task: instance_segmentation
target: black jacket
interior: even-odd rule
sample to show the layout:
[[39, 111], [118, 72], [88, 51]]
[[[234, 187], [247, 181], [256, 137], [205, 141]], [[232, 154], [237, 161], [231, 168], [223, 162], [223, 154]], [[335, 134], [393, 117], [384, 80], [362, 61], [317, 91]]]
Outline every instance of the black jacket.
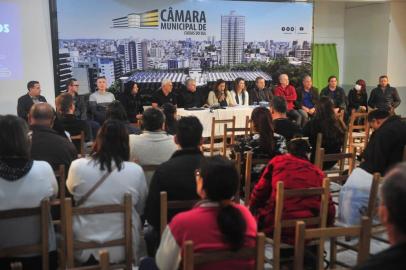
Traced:
[[[273, 94], [271, 89], [269, 88], [265, 88], [262, 90], [260, 90], [255, 87], [249, 91], [249, 103], [251, 106], [254, 102], [259, 103], [260, 101], [271, 102], [273, 98]], [[260, 93], [259, 91], [263, 91], [264, 98], [261, 98]]]
[[285, 137], [286, 140], [289, 141], [295, 136], [300, 136], [302, 135], [302, 131], [299, 126], [287, 118], [279, 118], [273, 120], [274, 130], [277, 133]]
[[400, 117], [396, 116], [391, 116], [372, 134], [366, 148], [363, 153], [362, 156], [364, 160], [360, 165], [361, 168], [372, 174], [372, 173], [379, 172], [382, 176], [395, 164], [402, 161], [404, 147], [406, 144], [406, 123], [402, 122]]
[[331, 91], [328, 86], [323, 89], [322, 89], [320, 93], [320, 97], [321, 97], [325, 96], [330, 98], [333, 102], [335, 108], [342, 108], [340, 109], [346, 110], [347, 106], [345, 105], [347, 104], [345, 92], [343, 88], [337, 86], [337, 87], [335, 91]]
[[[18, 100], [17, 111], [17, 115], [27, 121], [28, 119], [28, 114], [31, 108], [34, 103], [31, 96], [27, 93], [19, 98]], [[47, 102], [45, 98], [45, 97], [40, 95], [39, 97], [38, 95], [38, 100], [41, 102]]]
[[406, 256], [406, 243], [400, 243], [385, 250], [377, 254], [372, 256], [365, 262], [358, 266], [353, 269], [355, 270], [393, 270], [406, 269], [406, 262], [405, 258]]
[[367, 93], [365, 92], [361, 92], [359, 95], [357, 91], [358, 90], [352, 89], [349, 91], [348, 98], [348, 112], [351, 113], [352, 109], [357, 110], [358, 110], [360, 106], [365, 106], [367, 110], [368, 109], [367, 98]]
[[[76, 119], [75, 115], [71, 114], [66, 114], [64, 115], [58, 117], [58, 118], [64, 129], [65, 130], [72, 136], [79, 135], [83, 131], [85, 135], [85, 140], [87, 141], [91, 141], [92, 139], [90, 127], [87, 123], [86, 121]], [[80, 142], [76, 141], [74, 143], [78, 151], [80, 151]]]
[[[294, 102], [296, 111], [297, 110], [300, 109], [302, 109], [303, 103], [303, 96], [305, 91], [303, 87], [301, 86], [296, 89], [297, 98], [295, 102]], [[314, 87], [311, 87], [310, 90], [313, 105], [314, 105], [315, 107], [319, 100], [319, 96], [318, 89]]]
[[178, 106], [179, 108], [183, 108], [202, 107], [206, 102], [206, 101], [202, 94], [200, 89], [196, 89], [196, 91], [195, 92], [191, 92], [185, 89], [184, 89], [179, 93], [178, 98]]
[[47, 161], [55, 170], [60, 164], [64, 164], [68, 168], [73, 160], [77, 159], [77, 151], [75, 147], [68, 139], [58, 135], [56, 131], [50, 128], [43, 126], [35, 125], [30, 127], [32, 134], [31, 159], [36, 160], [40, 160]]
[[[165, 190], [168, 194], [168, 201], [173, 200], [190, 200], [199, 199], [199, 198], [196, 192], [195, 170], [199, 168], [203, 155], [200, 150], [196, 148], [197, 149], [184, 149], [176, 151], [169, 160], [161, 164], [155, 172], [150, 184], [148, 197], [147, 199], [145, 213], [147, 222], [153, 226], [155, 230], [159, 231], [160, 225], [160, 192]], [[168, 222], [178, 212], [168, 212]]]
[[128, 120], [132, 123], [136, 123], [136, 117], [138, 114], [142, 114], [144, 110], [143, 108], [141, 96], [139, 93], [135, 95], [130, 94], [126, 93], [123, 93], [120, 97], [119, 99], [126, 111]]
[[401, 102], [401, 100], [398, 93], [396, 88], [392, 87], [389, 84], [383, 92], [381, 88], [378, 84], [378, 86], [372, 90], [368, 101], [368, 105], [372, 108], [384, 109], [388, 109], [391, 107], [395, 108], [399, 106]]

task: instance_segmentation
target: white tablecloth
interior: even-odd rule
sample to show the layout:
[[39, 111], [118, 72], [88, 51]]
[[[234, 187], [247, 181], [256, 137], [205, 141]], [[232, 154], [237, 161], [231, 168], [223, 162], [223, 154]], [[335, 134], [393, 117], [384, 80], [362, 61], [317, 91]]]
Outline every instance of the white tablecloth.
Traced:
[[[241, 128], [245, 127], [246, 121], [246, 116], [251, 116], [252, 110], [256, 107], [229, 107], [225, 109], [220, 109], [214, 110], [210, 113], [210, 109], [206, 109], [202, 110], [194, 111], [187, 110], [180, 108], [177, 109], [177, 114], [182, 117], [185, 116], [189, 116], [193, 115], [199, 119], [203, 126], [203, 137], [210, 137], [211, 135], [212, 118], [215, 117], [215, 119], [220, 120], [231, 119], [234, 115], [236, 118], [236, 128]], [[222, 131], [223, 129], [222, 125], [217, 125], [215, 133], [217, 135], [222, 135]]]

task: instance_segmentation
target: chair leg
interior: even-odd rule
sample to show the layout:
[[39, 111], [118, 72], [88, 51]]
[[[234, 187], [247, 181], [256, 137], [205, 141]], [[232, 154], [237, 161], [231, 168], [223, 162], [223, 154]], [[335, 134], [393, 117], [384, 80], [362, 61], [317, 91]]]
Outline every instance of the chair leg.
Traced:
[[336, 264], [337, 248], [336, 242], [336, 238], [331, 238], [330, 241], [330, 267], [333, 268]]

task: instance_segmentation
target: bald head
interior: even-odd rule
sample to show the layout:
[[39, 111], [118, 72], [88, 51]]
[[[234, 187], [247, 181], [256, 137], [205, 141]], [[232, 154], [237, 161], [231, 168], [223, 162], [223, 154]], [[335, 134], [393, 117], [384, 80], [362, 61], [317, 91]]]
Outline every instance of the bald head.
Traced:
[[29, 124], [32, 125], [41, 125], [43, 126], [52, 127], [55, 116], [55, 114], [53, 109], [48, 103], [42, 102], [43, 103], [38, 103], [33, 105], [30, 110], [29, 117]]

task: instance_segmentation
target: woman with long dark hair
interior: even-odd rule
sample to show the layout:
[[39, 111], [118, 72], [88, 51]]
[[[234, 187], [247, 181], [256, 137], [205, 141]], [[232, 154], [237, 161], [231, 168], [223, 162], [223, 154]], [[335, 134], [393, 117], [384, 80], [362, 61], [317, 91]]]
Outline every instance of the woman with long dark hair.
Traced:
[[[234, 203], [232, 199], [236, 192], [238, 187], [238, 174], [236, 169], [234, 163], [218, 156], [207, 158], [202, 162], [200, 171], [196, 171], [196, 177], [197, 193], [203, 199], [192, 210], [181, 213], [174, 217], [165, 230], [161, 239], [161, 243], [156, 256], [156, 262], [160, 270], [171, 269], [178, 269], [181, 259], [183, 241], [189, 240], [193, 240], [195, 249], [200, 250], [238, 250], [243, 247], [251, 247], [255, 246], [255, 237], [257, 232], [255, 220], [248, 210], [244, 206]], [[234, 259], [204, 265], [200, 269], [248, 269], [252, 268], [254, 264], [254, 260], [246, 259]]]
[[[113, 120], [106, 120], [99, 131], [97, 136], [90, 157], [74, 160], [70, 167], [66, 183], [68, 189], [73, 196], [75, 201], [79, 201], [102, 177], [106, 177], [104, 181], [81, 205], [82, 207], [90, 206], [122, 203], [125, 193], [131, 193], [134, 207], [132, 210], [133, 234], [134, 258], [137, 258], [140, 242], [141, 224], [140, 217], [143, 213], [147, 192], [146, 180], [142, 168], [138, 165], [129, 161], [129, 137], [127, 129], [121, 121]], [[105, 216], [95, 215], [90, 215], [78, 217], [74, 220], [74, 235], [75, 239], [85, 242], [104, 242], [122, 237], [123, 233], [123, 216], [120, 214], [110, 214]], [[98, 249], [89, 249], [75, 254], [76, 259], [81, 263], [91, 262], [99, 258]], [[110, 262], [116, 262], [123, 261], [125, 255], [124, 250], [120, 247], [113, 247], [108, 248], [110, 255]]]
[[[30, 208], [39, 207], [42, 200], [55, 196], [58, 192], [58, 186], [52, 169], [49, 163], [42, 161], [32, 160], [30, 156], [31, 146], [28, 125], [23, 119], [12, 115], [0, 116], [0, 211], [21, 208]], [[17, 245], [24, 245], [38, 244], [40, 240], [40, 226], [38, 217], [26, 217], [15, 219], [2, 219], [0, 222], [0, 249], [10, 247]], [[9, 269], [10, 262], [19, 261], [23, 264], [23, 269], [42, 269], [42, 262], [40, 254], [34, 252], [30, 255], [25, 257], [9, 258], [0, 258], [0, 269]], [[57, 260], [55, 236], [53, 226], [50, 225], [49, 229], [49, 269], [57, 269]]]
[[[323, 135], [322, 144], [326, 154], [337, 153], [341, 152], [344, 140], [346, 128], [342, 122], [338, 118], [334, 110], [334, 105], [332, 101], [329, 97], [321, 97], [319, 102], [316, 106], [316, 113], [314, 117], [306, 124], [303, 130], [303, 135], [309, 138], [309, 141], [312, 147], [311, 161], [314, 162], [316, 148], [317, 138], [317, 134], [320, 133]], [[328, 169], [335, 165], [336, 162], [325, 162], [323, 166], [324, 169]]]
[[138, 86], [135, 81], [130, 81], [126, 83], [124, 92], [120, 97], [119, 99], [122, 104], [124, 107], [127, 114], [128, 119], [131, 123], [135, 123], [139, 119], [141, 119], [143, 111], [142, 100]]
[[226, 82], [222, 79], [218, 79], [215, 84], [214, 89], [210, 92], [208, 97], [208, 101], [207, 101], [209, 106], [223, 106], [221, 107], [234, 106], [235, 104], [235, 102], [234, 102], [230, 92], [228, 91]]
[[354, 111], [357, 112], [367, 112], [368, 110], [367, 100], [368, 100], [366, 89], [366, 84], [364, 80], [360, 79], [358, 80], [357, 80], [354, 87], [349, 91], [348, 98], [348, 112], [351, 113]]
[[234, 82], [234, 88], [231, 93], [233, 100], [236, 105], [244, 106], [248, 106], [249, 104], [249, 96], [248, 92], [246, 88], [245, 81], [244, 79], [239, 77], [240, 78], [236, 78]]

